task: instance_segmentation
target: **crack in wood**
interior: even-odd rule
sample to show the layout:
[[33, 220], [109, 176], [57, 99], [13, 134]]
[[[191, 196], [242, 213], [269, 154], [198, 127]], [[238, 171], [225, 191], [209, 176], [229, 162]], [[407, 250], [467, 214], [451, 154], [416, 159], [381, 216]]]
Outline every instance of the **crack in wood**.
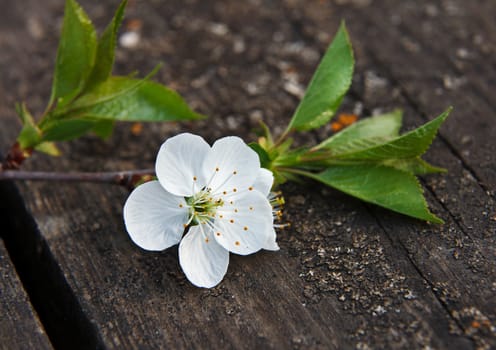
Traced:
[[37, 229], [36, 223], [25, 207], [23, 200], [14, 184], [3, 180], [0, 184], [0, 223], [4, 232], [2, 235], [6, 248], [32, 304], [38, 315], [54, 348], [59, 349], [99, 349], [103, 347], [99, 334], [80, 306], [75, 295], [68, 285], [62, 272], [54, 259], [46, 242]]
[[[387, 79], [394, 83], [399, 88], [401, 95], [408, 103], [412, 109], [418, 113], [425, 121], [429, 120], [426, 113], [424, 112], [422, 108], [412, 97], [397, 78], [394, 75], [392, 71], [388, 69], [386, 65], [371, 51], [366, 51], [376, 66], [381, 68], [381, 72], [384, 72]], [[484, 192], [494, 199], [496, 199], [496, 193], [490, 190], [490, 188], [484, 184], [484, 181], [478, 176], [476, 171], [466, 162], [460, 153], [450, 141], [440, 133], [438, 133], [437, 137], [450, 151], [460, 162], [465, 170], [466, 170], [476, 179], [478, 184]]]

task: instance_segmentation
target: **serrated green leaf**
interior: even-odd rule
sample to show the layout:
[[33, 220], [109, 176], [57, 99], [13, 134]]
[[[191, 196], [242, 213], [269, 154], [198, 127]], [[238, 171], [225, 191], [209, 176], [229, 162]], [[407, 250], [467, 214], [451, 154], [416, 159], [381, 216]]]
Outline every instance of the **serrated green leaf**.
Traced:
[[398, 169], [407, 172], [417, 175], [421, 175], [435, 173], [441, 173], [446, 172], [446, 169], [434, 166], [428, 163], [419, 157], [407, 159], [391, 159], [380, 162], [380, 164]]
[[255, 131], [259, 137], [259, 144], [268, 149], [272, 148], [274, 146], [274, 142], [272, 134], [268, 126], [261, 120], [257, 123], [259, 123], [260, 129], [256, 130]]
[[40, 136], [39, 132], [36, 128], [31, 125], [26, 124], [21, 130], [18, 136], [17, 141], [22, 149], [32, 148], [34, 146], [38, 143], [40, 142]]
[[416, 129], [384, 143], [365, 148], [359, 149], [355, 147], [351, 147], [349, 152], [345, 152], [335, 155], [334, 159], [356, 160], [377, 161], [381, 161], [389, 159], [406, 159], [415, 158], [423, 154], [428, 148], [432, 142], [440, 126], [449, 115], [451, 108], [449, 108], [439, 116], [431, 121]]
[[45, 141], [67, 141], [79, 137], [83, 135], [87, 132], [91, 130], [98, 121], [89, 119], [77, 118], [69, 119], [53, 120], [45, 124], [43, 129], [42, 140]]
[[252, 149], [258, 154], [260, 161], [261, 167], [266, 168], [270, 170], [270, 166], [271, 160], [269, 155], [265, 149], [257, 143], [254, 142], [247, 145]]
[[[138, 87], [129, 91], [124, 94], [119, 94], [115, 97], [110, 99], [102, 98], [92, 105], [74, 110], [69, 111], [63, 118], [83, 118], [141, 122], [148, 121], [152, 122], [165, 121], [193, 120], [202, 118], [204, 117], [192, 111], [182, 98], [174, 91], [169, 89], [162, 85], [151, 81], [140, 81]], [[133, 82], [124, 81], [125, 85]]]
[[97, 44], [96, 33], [94, 28], [89, 18], [82, 8], [73, 0], [66, 0], [64, 17], [60, 42], [58, 49], [51, 97], [49, 105], [56, 101], [58, 107], [62, 107], [68, 103], [81, 92], [85, 85], [92, 70], [94, 64]]
[[292, 181], [298, 183], [302, 183], [302, 179], [296, 175], [290, 172], [287, 172], [276, 169], [273, 169], [272, 172], [273, 172], [274, 180], [273, 188], [277, 188], [278, 186], [283, 184], [289, 181]]
[[71, 119], [53, 119], [44, 124], [44, 128], [42, 134], [42, 141], [66, 141], [77, 138], [91, 131], [95, 133], [98, 136], [104, 139], [109, 137], [113, 131], [114, 121], [110, 120], [101, 120], [89, 118], [75, 118]]
[[149, 77], [155, 74], [158, 68], [158, 67], [143, 79], [136, 79], [119, 76], [114, 76], [95, 86], [64, 109], [58, 111], [53, 116], [58, 119], [60, 114], [64, 114], [71, 110], [81, 109], [93, 106], [113, 99], [117, 97], [131, 93], [145, 83]]
[[33, 117], [27, 109], [26, 105], [23, 103], [21, 104], [16, 104], [16, 110], [22, 122], [23, 126], [17, 138], [17, 141], [22, 149], [32, 148], [40, 142], [41, 133], [35, 122]]
[[398, 136], [402, 121], [402, 112], [398, 109], [393, 112], [364, 119], [357, 122], [351, 125], [324, 141], [314, 148], [315, 150], [324, 148], [329, 149], [334, 154], [341, 154], [364, 149], [383, 143]]
[[117, 10], [112, 20], [106, 28], [99, 39], [97, 45], [97, 59], [90, 75], [86, 89], [91, 89], [91, 87], [108, 79], [112, 71], [114, 60], [117, 35], [118, 30], [122, 22], [124, 16], [124, 12], [127, 4], [127, 0], [123, 0]]
[[15, 106], [15, 110], [18, 116], [21, 121], [22, 125], [28, 124], [32, 125], [36, 124], [31, 114], [28, 110], [25, 103], [23, 102], [21, 103], [16, 103]]
[[334, 166], [319, 174], [313, 174], [311, 177], [323, 183], [360, 199], [412, 217], [436, 223], [443, 223], [443, 221], [428, 210], [427, 204], [423, 195], [423, 191], [416, 178], [411, 174], [393, 168], [377, 165], [364, 164], [360, 165], [354, 165]]
[[104, 139], [108, 139], [112, 134], [115, 123], [115, 121], [111, 120], [100, 120], [95, 123], [91, 130], [96, 135], [101, 138]]
[[296, 110], [288, 126], [288, 130], [309, 130], [321, 126], [329, 121], [340, 105], [343, 97], [351, 85], [354, 62], [352, 47], [345, 25], [343, 23], [320, 63], [310, 82], [306, 92], [302, 100]]
[[56, 145], [52, 142], [42, 142], [34, 147], [36, 151], [38, 151], [47, 154], [51, 156], [60, 156], [61, 152]]
[[155, 70], [142, 80], [125, 77], [112, 77], [99, 84], [66, 107], [53, 112], [39, 124], [43, 135], [43, 140], [56, 141], [68, 140], [81, 136], [87, 132], [91, 131], [103, 138], [110, 136], [115, 121], [165, 121], [198, 119], [204, 117], [192, 111], [177, 93], [161, 85], [147, 80], [149, 76], [155, 74]]

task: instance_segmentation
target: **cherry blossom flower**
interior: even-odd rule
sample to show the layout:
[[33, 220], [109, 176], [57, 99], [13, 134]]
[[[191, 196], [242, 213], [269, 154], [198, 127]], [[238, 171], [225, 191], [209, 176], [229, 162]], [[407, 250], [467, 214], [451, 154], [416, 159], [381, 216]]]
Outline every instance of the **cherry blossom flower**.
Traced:
[[183, 133], [167, 140], [161, 147], [156, 160], [156, 174], [159, 181], [148, 182], [136, 188], [130, 195], [124, 207], [124, 219], [127, 230], [132, 240], [143, 249], [154, 251], [160, 251], [179, 243], [179, 262], [186, 276], [195, 286], [209, 288], [215, 286], [222, 280], [227, 271], [229, 260], [229, 252], [241, 255], [253, 254], [261, 249], [278, 250], [274, 225], [273, 209], [269, 199], [270, 190], [273, 183], [273, 175], [269, 170], [261, 168], [258, 155], [238, 137], [225, 137], [218, 140], [210, 147], [206, 141], [199, 136], [187, 133]]

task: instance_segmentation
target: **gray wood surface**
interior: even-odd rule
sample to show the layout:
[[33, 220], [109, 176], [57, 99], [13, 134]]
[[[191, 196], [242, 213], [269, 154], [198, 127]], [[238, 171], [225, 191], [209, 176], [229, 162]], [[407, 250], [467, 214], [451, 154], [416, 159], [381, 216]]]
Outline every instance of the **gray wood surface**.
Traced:
[[1, 316], [0, 321], [0, 348], [8, 350], [26, 349], [52, 349], [49, 340], [36, 315], [33, 311], [32, 307], [19, 279], [3, 243], [0, 240], [0, 273], [1, 279], [0, 284], [0, 312]]
[[[405, 130], [420, 125], [453, 104], [455, 109], [426, 158], [450, 171], [446, 174], [421, 179], [430, 205], [447, 224], [430, 225], [374, 207], [317, 184], [290, 184], [282, 187], [287, 203], [285, 218], [293, 226], [279, 233], [280, 253], [265, 252], [246, 257], [232, 255], [228, 273], [221, 285], [208, 291], [191, 286], [180, 271], [176, 247], [160, 253], [148, 253], [131, 244], [122, 222], [122, 206], [128, 194], [124, 189], [100, 185], [72, 184], [19, 183], [20, 196], [11, 185], [0, 186], [0, 199], [16, 208], [5, 220], [20, 231], [5, 238], [31, 296], [55, 347], [150, 348], [411, 348], [463, 349], [496, 347], [496, 216], [495, 195], [496, 171], [494, 112], [496, 3], [489, 1], [393, 1], [387, 0], [293, 1], [205, 1], [130, 2], [127, 18], [142, 20], [141, 41], [136, 49], [118, 48], [116, 71], [122, 74], [138, 69], [145, 75], [159, 60], [165, 65], [156, 78], [180, 91], [195, 108], [211, 118], [198, 123], [145, 125], [140, 135], [132, 135], [128, 124], [119, 124], [114, 136], [106, 142], [89, 137], [63, 145], [64, 156], [55, 160], [38, 154], [25, 164], [25, 169], [50, 170], [118, 170], [152, 166], [162, 140], [184, 130], [200, 134], [210, 141], [233, 133], [251, 141], [260, 115], [273, 129], [284, 128], [298, 102], [299, 85], [287, 87], [292, 79], [304, 87], [341, 20], [345, 19], [354, 43], [357, 65], [351, 94], [344, 101], [342, 112], [362, 111], [360, 116], [401, 107], [405, 110]], [[13, 112], [13, 102], [28, 98], [31, 109], [40, 114], [49, 93], [50, 77], [63, 7], [62, 1], [19, 1], [14, 4], [3, 0], [0, 16], [0, 148], [6, 150], [20, 128]], [[110, 17], [117, 1], [102, 2], [81, 1], [100, 29]], [[315, 142], [331, 133], [328, 129], [297, 137], [297, 143]], [[44, 247], [34, 264], [22, 249], [23, 242], [31, 242], [29, 252]], [[17, 212], [25, 224], [12, 225]], [[31, 275], [45, 276], [49, 283], [43, 282]]]

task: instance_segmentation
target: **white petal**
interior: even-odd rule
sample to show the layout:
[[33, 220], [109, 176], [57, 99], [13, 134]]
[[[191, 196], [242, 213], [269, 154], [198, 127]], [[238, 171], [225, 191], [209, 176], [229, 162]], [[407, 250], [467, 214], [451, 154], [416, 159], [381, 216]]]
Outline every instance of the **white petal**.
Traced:
[[238, 254], [245, 255], [253, 253], [265, 247], [269, 239], [273, 238], [273, 218], [271, 206], [267, 198], [261, 193], [255, 190], [246, 192], [242, 195], [231, 197], [232, 201], [226, 201], [223, 206], [218, 209], [214, 220], [215, 238], [223, 247], [232, 252]]
[[272, 228], [272, 231], [270, 235], [267, 239], [263, 247], [263, 249], [273, 251], [277, 251], [280, 249], [276, 241], [276, 232], [274, 228]]
[[156, 162], [156, 172], [158, 179], [163, 187], [169, 192], [176, 195], [186, 197], [191, 196], [205, 186], [206, 181], [202, 171], [202, 165], [205, 158], [210, 150], [210, 146], [202, 137], [188, 133], [183, 133], [168, 139], [163, 143], [159, 151]]
[[183, 224], [187, 222], [188, 216], [188, 212], [184, 198], [175, 196], [165, 191], [158, 181], [150, 181], [139, 186], [131, 193], [126, 202], [123, 210], [125, 225], [128, 232], [132, 240], [140, 247], [147, 250], [158, 251], [163, 250], [180, 242], [184, 230]]
[[179, 246], [179, 258], [180, 264], [186, 276], [191, 283], [198, 287], [211, 288], [218, 284], [223, 278], [227, 271], [229, 260], [229, 252], [217, 243], [213, 237], [211, 229], [204, 225], [191, 226], [189, 231], [182, 240]]
[[267, 169], [263, 168], [260, 168], [258, 175], [253, 184], [253, 188], [257, 190], [266, 196], [268, 196], [272, 187], [274, 181], [274, 177], [272, 172]]
[[246, 190], [253, 184], [258, 174], [260, 167], [260, 163], [258, 155], [248, 146], [240, 138], [231, 136], [220, 139], [216, 141], [204, 162], [204, 174], [212, 174], [207, 186], [212, 189], [212, 193], [216, 194], [225, 192], [231, 194], [239, 191]]

